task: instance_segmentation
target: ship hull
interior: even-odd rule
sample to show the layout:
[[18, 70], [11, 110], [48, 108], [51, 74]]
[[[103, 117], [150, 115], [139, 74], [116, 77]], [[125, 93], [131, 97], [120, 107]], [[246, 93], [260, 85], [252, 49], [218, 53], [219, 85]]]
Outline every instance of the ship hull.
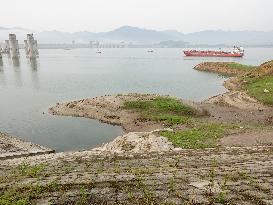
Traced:
[[243, 53], [239, 53], [225, 52], [215, 52], [211, 51], [207, 52], [203, 52], [199, 51], [201, 52], [184, 51], [185, 56], [202, 57], [243, 57], [244, 54]]

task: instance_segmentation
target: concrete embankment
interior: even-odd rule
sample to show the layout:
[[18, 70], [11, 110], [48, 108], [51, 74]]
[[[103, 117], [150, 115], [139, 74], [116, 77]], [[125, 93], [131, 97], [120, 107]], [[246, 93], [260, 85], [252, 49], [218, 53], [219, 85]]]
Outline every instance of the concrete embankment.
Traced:
[[19, 201], [23, 204], [120, 204], [128, 205], [153, 204], [198, 204], [202, 205], [215, 204], [232, 204], [241, 205], [245, 204], [252, 205], [262, 204], [269, 205], [273, 203], [273, 188], [272, 184], [273, 172], [273, 147], [254, 147], [248, 148], [207, 149], [203, 150], [184, 150], [160, 153], [154, 153], [130, 154], [126, 153], [105, 155], [97, 154], [92, 151], [50, 154], [49, 155], [29, 157], [24, 160], [24, 167], [21, 160], [17, 159], [3, 160], [0, 165], [0, 198], [9, 204], [15, 204]]

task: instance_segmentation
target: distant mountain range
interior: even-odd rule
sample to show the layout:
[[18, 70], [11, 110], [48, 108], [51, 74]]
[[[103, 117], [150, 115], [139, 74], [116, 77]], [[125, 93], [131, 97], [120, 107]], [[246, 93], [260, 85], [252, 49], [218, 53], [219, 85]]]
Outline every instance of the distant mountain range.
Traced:
[[128, 26], [124, 26], [108, 32], [101, 32], [97, 33], [85, 31], [72, 33], [57, 31], [56, 30], [52, 31], [35, 32], [31, 30], [22, 28], [6, 28], [0, 27], [0, 41], [3, 41], [8, 38], [8, 33], [16, 33], [19, 41], [25, 40], [26, 33], [34, 32], [39, 44], [50, 44], [71, 43], [73, 40], [76, 43], [88, 43], [91, 41], [98, 41], [106, 43], [116, 43], [121, 42], [139, 44], [157, 44], [161, 42], [178, 42], [181, 46], [183, 43], [192, 45], [193, 44], [198, 44], [214, 45], [218, 44], [233, 45], [273, 45], [273, 30], [268, 32], [262, 31], [233, 31], [211, 30], [189, 33], [186, 34], [173, 30], [158, 31]]

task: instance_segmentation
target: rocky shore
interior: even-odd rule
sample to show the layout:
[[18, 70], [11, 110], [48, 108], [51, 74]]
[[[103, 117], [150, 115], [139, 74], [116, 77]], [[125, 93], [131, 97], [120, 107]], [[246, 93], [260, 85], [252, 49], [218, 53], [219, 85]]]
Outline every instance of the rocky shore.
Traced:
[[7, 134], [1, 133], [0, 134], [0, 160], [4, 159], [13, 158], [18, 158], [36, 155], [40, 155], [52, 153], [54, 152], [54, 150], [47, 148], [43, 146], [31, 143], [11, 136]]

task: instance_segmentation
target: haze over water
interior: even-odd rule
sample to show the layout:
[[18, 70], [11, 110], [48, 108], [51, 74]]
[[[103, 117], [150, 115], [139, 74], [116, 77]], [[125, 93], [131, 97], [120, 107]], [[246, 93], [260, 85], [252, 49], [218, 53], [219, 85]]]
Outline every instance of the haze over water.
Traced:
[[0, 65], [0, 130], [27, 140], [50, 147], [58, 151], [88, 149], [110, 141], [123, 132], [119, 126], [113, 126], [101, 123], [95, 120], [79, 118], [52, 116], [47, 113], [49, 107], [59, 102], [98, 96], [132, 92], [166, 94], [192, 100], [201, 100], [225, 91], [222, 85], [224, 78], [216, 74], [200, 72], [192, 69], [196, 64], [205, 61], [235, 61], [246, 64], [257, 65], [272, 58], [273, 48], [247, 48], [245, 57], [241, 59], [227, 58], [195, 58], [183, 57], [181, 49], [155, 49], [153, 53], [147, 53], [147, 49], [103, 49], [101, 54], [96, 53], [96, 49], [76, 49], [72, 50], [50, 49], [40, 50], [40, 58], [35, 62], [29, 62], [22, 49], [19, 62], [13, 62], [7, 56], [3, 55], [3, 66]]

